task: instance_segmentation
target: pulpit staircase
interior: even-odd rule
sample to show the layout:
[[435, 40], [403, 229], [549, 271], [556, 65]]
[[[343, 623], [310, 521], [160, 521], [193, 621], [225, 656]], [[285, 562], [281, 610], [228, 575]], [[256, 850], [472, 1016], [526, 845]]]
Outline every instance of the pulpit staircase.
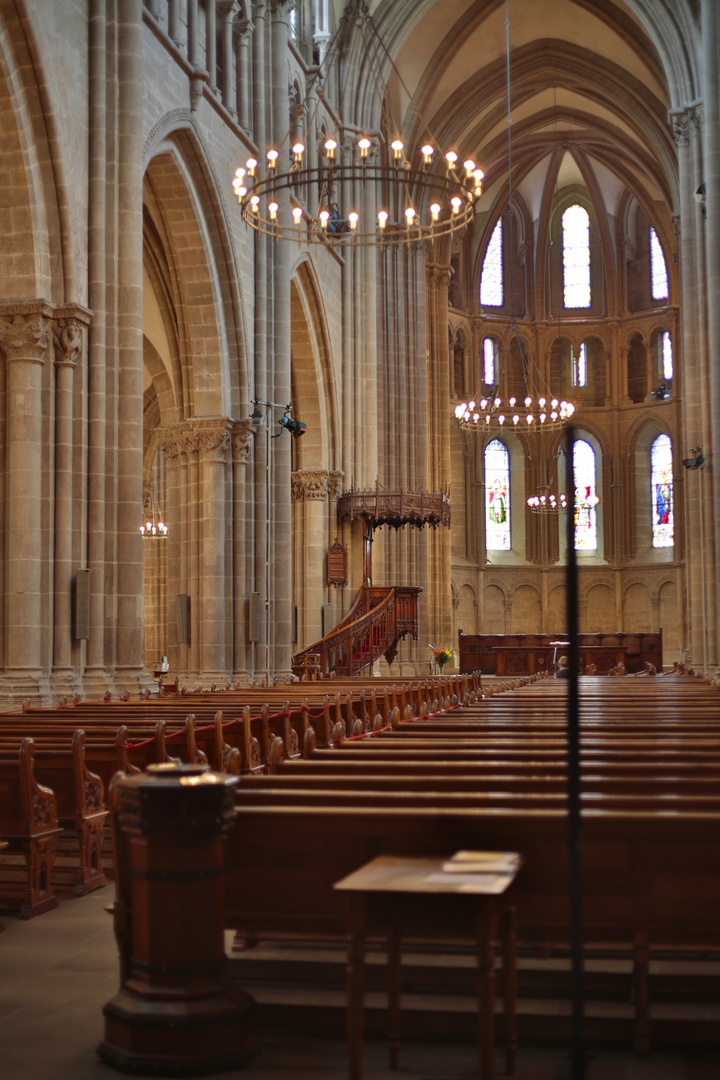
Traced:
[[292, 661], [293, 673], [301, 677], [337, 675], [348, 676], [358, 674], [370, 666], [383, 655], [390, 665], [395, 658], [399, 641], [408, 634], [417, 640], [418, 628], [418, 595], [423, 590], [419, 587], [386, 587], [364, 585], [351, 609], [341, 622], [319, 641], [296, 654]]

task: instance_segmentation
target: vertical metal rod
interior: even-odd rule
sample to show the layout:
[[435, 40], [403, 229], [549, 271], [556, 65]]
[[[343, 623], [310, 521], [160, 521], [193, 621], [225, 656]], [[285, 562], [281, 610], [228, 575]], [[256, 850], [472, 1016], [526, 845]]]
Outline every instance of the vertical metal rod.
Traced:
[[584, 1036], [583, 915], [582, 849], [580, 793], [580, 735], [578, 677], [579, 673], [578, 616], [578, 585], [575, 528], [574, 428], [568, 424], [565, 436], [566, 490], [568, 494], [567, 529], [567, 621], [569, 648], [569, 670], [567, 712], [568, 857], [571, 921], [571, 973], [572, 1007], [571, 1080], [585, 1080], [586, 1064]]

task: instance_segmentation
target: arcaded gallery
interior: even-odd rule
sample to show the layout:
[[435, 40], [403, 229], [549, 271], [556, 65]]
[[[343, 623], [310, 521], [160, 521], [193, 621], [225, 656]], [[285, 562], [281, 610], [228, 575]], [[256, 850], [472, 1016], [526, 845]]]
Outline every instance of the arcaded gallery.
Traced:
[[[711, 1080], [719, 1074], [720, 854], [720, 474], [713, 469], [720, 396], [720, 3], [696, 0], [0, 0], [0, 909], [10, 982], [21, 990], [0, 1001], [0, 1070], [11, 1079], [136, 1075], [308, 1076], [429, 1079], [491, 1076]], [[27, 976], [42, 952], [53, 977], [44, 989]], [[59, 1052], [50, 1031], [72, 1031]]]

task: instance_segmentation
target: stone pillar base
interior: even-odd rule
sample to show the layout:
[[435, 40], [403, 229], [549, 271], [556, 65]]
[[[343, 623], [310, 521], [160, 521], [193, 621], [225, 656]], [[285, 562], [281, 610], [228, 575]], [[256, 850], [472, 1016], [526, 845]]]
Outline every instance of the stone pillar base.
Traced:
[[146, 669], [122, 669], [116, 668], [114, 672], [114, 684], [118, 696], [128, 691], [131, 699], [142, 696], [147, 689], [153, 694], [157, 693], [157, 686], [151, 673]]
[[73, 697], [81, 691], [81, 682], [73, 671], [57, 671], [52, 674], [50, 678], [50, 688], [53, 699], [53, 703], [57, 704], [62, 697], [66, 698], [68, 703], [72, 702]]
[[50, 683], [46, 676], [38, 674], [32, 675], [22, 672], [14, 672], [10, 671], [0, 675], [0, 709], [5, 710], [22, 709], [26, 701], [34, 707], [47, 707], [53, 705]]
[[110, 682], [104, 669], [100, 668], [86, 670], [82, 680], [82, 691], [83, 696], [86, 701], [101, 701], [105, 693], [110, 687]]

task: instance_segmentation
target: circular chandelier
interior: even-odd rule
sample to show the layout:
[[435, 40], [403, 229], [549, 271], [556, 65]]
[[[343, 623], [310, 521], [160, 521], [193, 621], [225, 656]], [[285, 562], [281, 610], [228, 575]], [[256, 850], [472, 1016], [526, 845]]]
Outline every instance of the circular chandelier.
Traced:
[[[368, 246], [417, 244], [463, 233], [474, 217], [476, 204], [482, 193], [483, 170], [468, 156], [463, 161], [455, 148], [442, 149], [427, 128], [422, 146], [407, 147], [389, 113], [387, 98], [382, 101], [385, 133], [365, 131], [335, 115], [326, 100], [324, 89], [334, 65], [340, 78], [341, 42], [347, 46], [342, 55], [342, 72], [350, 72], [355, 52], [379, 89], [383, 82], [381, 64], [389, 64], [409, 99], [413, 99], [387, 49], [364, 0], [349, 0], [323, 60], [307, 83], [304, 98], [293, 107], [289, 130], [279, 144], [268, 149], [263, 163], [253, 156], [236, 170], [232, 185], [247, 225], [260, 233], [301, 243]], [[375, 195], [375, 209], [368, 214], [368, 191]], [[310, 151], [307, 140], [317, 134], [317, 146]]]
[[487, 429], [496, 424], [500, 429], [506, 425], [510, 428], [539, 429], [549, 430], [562, 426], [575, 413], [575, 406], [570, 402], [553, 398], [549, 400], [541, 396], [536, 399], [526, 396], [521, 403], [514, 397], [509, 397], [505, 403], [498, 397], [481, 398], [477, 404], [474, 400], [459, 403], [454, 410], [455, 416], [461, 428], [476, 428]]
[[562, 491], [557, 497], [551, 490], [539, 496], [531, 496], [527, 498], [526, 503], [530, 510], [537, 513], [558, 513], [564, 511], [568, 508], [567, 500], [565, 495]]
[[[505, 0], [508, 185], [509, 244], [511, 255], [509, 260], [511, 309], [503, 340], [498, 349], [499, 363], [493, 374], [494, 382], [490, 393], [477, 395], [477, 400], [461, 401], [453, 411], [461, 430], [485, 430], [509, 428], [516, 430], [552, 431], [562, 428], [575, 413], [575, 404], [552, 394], [542, 372], [529, 353], [518, 327], [513, 306], [515, 298], [513, 267], [514, 259], [513, 223], [514, 219], [513, 188], [511, 94], [510, 71], [510, 25], [507, 0]], [[503, 401], [501, 389], [506, 382], [506, 370], [513, 340], [517, 343], [526, 395], [520, 400], [511, 394]]]

